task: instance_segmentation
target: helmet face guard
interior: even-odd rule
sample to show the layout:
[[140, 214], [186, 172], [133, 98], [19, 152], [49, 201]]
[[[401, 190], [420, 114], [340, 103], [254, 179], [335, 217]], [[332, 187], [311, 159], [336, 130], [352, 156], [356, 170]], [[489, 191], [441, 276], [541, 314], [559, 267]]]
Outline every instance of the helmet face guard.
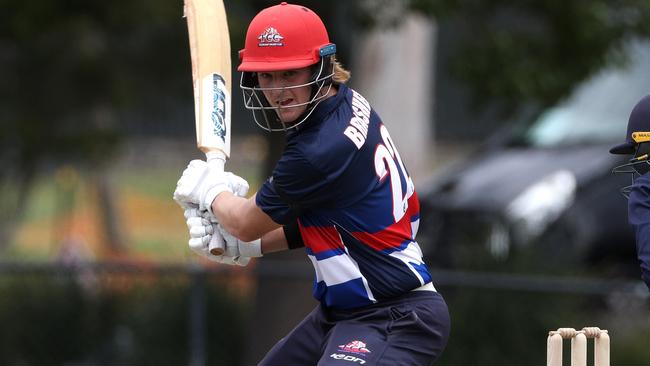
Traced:
[[[264, 88], [260, 87], [256, 72], [251, 72], [245, 71], [241, 73], [240, 86], [243, 96], [245, 109], [250, 110], [257, 125], [263, 129], [269, 131], [286, 131], [296, 127], [303, 123], [309, 117], [316, 107], [328, 94], [332, 87], [333, 67], [332, 59], [335, 48], [330, 47], [332, 53], [323, 55], [318, 63], [312, 66], [313, 73], [311, 79], [308, 83], [283, 87], [276, 87]], [[305, 87], [311, 87], [310, 99], [306, 102], [285, 106], [272, 106], [263, 92], [291, 90]], [[300, 108], [306, 106], [305, 110], [296, 120], [284, 122], [280, 120], [279, 113], [281, 109]]]
[[650, 171], [650, 161], [648, 161], [648, 155], [646, 154], [636, 158], [632, 158], [629, 163], [626, 163], [615, 167], [612, 171], [612, 173], [617, 174], [631, 174], [631, 184], [624, 187], [620, 189], [621, 194], [626, 198], [629, 198], [630, 193], [633, 186], [636, 178], [644, 174], [641, 172], [646, 172]]
[[633, 133], [632, 138], [636, 144], [634, 156], [629, 161], [629, 162], [615, 167], [611, 172], [615, 174], [630, 174], [632, 181], [630, 185], [623, 187], [620, 191], [624, 197], [629, 198], [632, 187], [636, 178], [649, 172], [650, 172], [650, 142], [650, 134], [643, 132], [641, 133]]

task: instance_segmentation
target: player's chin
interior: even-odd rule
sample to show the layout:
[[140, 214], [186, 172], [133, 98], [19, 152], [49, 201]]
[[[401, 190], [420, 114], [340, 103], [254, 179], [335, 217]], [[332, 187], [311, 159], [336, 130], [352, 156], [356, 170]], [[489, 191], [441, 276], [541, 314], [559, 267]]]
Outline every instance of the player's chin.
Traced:
[[302, 111], [297, 108], [280, 108], [278, 111], [278, 115], [282, 123], [289, 125], [294, 123], [298, 118], [301, 115]]

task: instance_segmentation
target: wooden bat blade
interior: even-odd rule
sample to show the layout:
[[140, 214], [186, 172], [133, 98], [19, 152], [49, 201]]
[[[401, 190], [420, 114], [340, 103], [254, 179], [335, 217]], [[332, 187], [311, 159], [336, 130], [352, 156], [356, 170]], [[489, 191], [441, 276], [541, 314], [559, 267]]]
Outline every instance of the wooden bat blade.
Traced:
[[187, 19], [191, 54], [195, 104], [195, 117], [198, 148], [209, 155], [222, 155], [223, 161], [230, 156], [231, 86], [231, 66], [229, 34], [224, 4], [222, 0], [185, 0], [185, 15]]
[[[187, 21], [190, 44], [195, 111], [195, 120], [197, 144], [198, 148], [205, 153], [212, 169], [219, 169], [223, 171], [226, 159], [230, 156], [231, 96], [231, 66], [229, 33], [225, 9], [223, 0], [185, 0], [184, 10]], [[224, 245], [223, 240], [219, 241], [215, 233], [209, 247], [211, 253], [215, 255], [222, 255], [224, 251]]]

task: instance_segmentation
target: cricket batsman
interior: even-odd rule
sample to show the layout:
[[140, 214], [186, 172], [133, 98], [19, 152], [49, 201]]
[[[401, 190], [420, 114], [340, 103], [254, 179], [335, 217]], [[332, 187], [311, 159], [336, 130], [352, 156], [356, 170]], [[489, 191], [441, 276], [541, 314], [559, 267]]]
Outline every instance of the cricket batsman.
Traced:
[[[245, 106], [262, 129], [286, 133], [286, 146], [270, 177], [251, 198], [243, 198], [249, 184], [235, 174], [211, 170], [205, 161], [193, 160], [186, 168], [177, 184], [174, 199], [189, 209], [185, 212], [190, 230], [190, 246], [198, 253], [220, 263], [245, 265], [250, 258], [277, 251], [303, 248], [315, 269], [313, 296], [321, 303], [308, 316], [270, 350], [259, 364], [264, 366], [351, 365], [426, 366], [438, 359], [447, 344], [450, 328], [449, 313], [443, 297], [436, 290], [416, 238], [420, 215], [418, 197], [413, 183], [386, 126], [363, 95], [345, 86], [351, 75], [335, 58], [336, 50], [320, 17], [307, 7], [284, 3], [261, 10], [251, 21], [240, 57], [241, 86]], [[221, 256], [210, 255], [207, 245], [215, 235], [226, 242], [226, 253]]]

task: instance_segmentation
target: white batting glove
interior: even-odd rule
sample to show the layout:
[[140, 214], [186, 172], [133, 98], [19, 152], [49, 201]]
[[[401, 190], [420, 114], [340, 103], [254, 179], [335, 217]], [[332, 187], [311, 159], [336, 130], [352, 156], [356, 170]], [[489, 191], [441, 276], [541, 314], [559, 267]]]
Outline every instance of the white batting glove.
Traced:
[[261, 238], [250, 242], [245, 242], [238, 239], [224, 229], [221, 225], [217, 225], [217, 231], [224, 239], [226, 243], [226, 249], [224, 255], [233, 257], [234, 258], [240, 257], [241, 258], [262, 257], [261, 246]]
[[184, 171], [181, 177], [178, 181], [173, 197], [181, 206], [185, 208], [187, 203], [193, 203], [199, 205], [199, 210], [212, 212], [211, 207], [212, 202], [218, 194], [227, 191], [241, 197], [246, 196], [249, 186], [246, 180], [232, 173], [210, 169], [209, 165], [203, 160], [192, 160]]
[[[213, 224], [209, 220], [204, 218], [198, 208], [189, 208], [185, 209], [184, 214], [189, 232], [190, 236], [189, 243], [190, 249], [201, 256], [206, 257], [211, 256], [208, 248], [212, 235], [214, 232]], [[217, 235], [221, 235], [218, 232]]]
[[217, 222], [213, 215], [206, 211], [202, 213], [204, 219], [212, 222], [213, 226], [211, 230], [224, 240], [224, 255], [223, 253], [224, 260], [227, 258], [232, 258], [235, 264], [245, 265], [249, 262], [251, 257], [262, 257], [261, 248], [261, 238], [250, 242], [244, 242], [235, 237], [219, 224]]
[[[190, 234], [189, 246], [194, 252], [203, 257], [215, 262], [232, 265], [246, 266], [250, 262], [250, 257], [258, 253], [256, 256], [261, 256], [260, 240], [250, 243], [244, 243], [237, 239], [218, 225], [215, 221], [213, 216], [206, 211], [202, 212], [196, 208], [189, 208], [185, 210], [185, 215]], [[213, 236], [217, 236], [216, 240], [220, 241], [225, 249], [224, 254], [217, 256], [210, 253], [209, 246]], [[245, 246], [244, 253], [238, 249]], [[221, 233], [227, 233], [226, 237]], [[257, 250], [251, 248], [257, 246]]]

